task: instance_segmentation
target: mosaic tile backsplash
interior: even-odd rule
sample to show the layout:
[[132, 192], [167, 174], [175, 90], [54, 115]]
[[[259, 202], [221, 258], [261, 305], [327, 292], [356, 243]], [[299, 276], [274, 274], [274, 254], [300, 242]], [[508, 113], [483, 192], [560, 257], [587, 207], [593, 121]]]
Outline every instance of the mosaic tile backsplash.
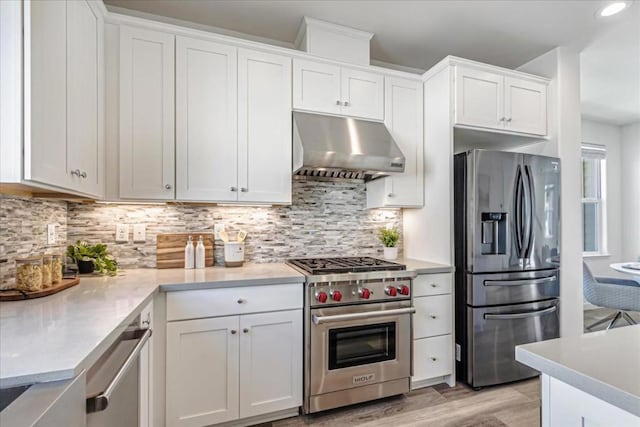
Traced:
[[[67, 202], [30, 199], [24, 199], [19, 197], [0, 195], [0, 289], [13, 287], [15, 283], [15, 259], [38, 253], [61, 253], [65, 251], [67, 242]], [[57, 240], [55, 245], [47, 245], [47, 224], [57, 224]]]
[[[46, 222], [59, 222], [58, 232], [61, 249], [69, 242], [80, 240], [105, 243], [123, 268], [142, 267], [155, 267], [156, 235], [160, 233], [192, 232], [196, 241], [198, 232], [212, 232], [215, 223], [224, 223], [229, 236], [234, 238], [237, 232], [244, 229], [248, 233], [245, 243], [245, 260], [255, 262], [280, 262], [292, 257], [319, 256], [353, 256], [357, 255], [382, 256], [382, 247], [377, 238], [377, 229], [385, 225], [402, 229], [401, 209], [366, 209], [365, 183], [340, 181], [305, 181], [293, 180], [292, 206], [268, 207], [244, 207], [177, 205], [81, 204], [13, 198], [3, 198], [0, 214], [2, 221], [2, 241], [0, 245], [0, 259], [7, 261], [0, 264], [3, 283], [13, 277], [15, 254], [38, 250], [46, 241]], [[129, 242], [115, 243], [115, 228], [118, 223], [130, 225]], [[146, 224], [146, 243], [133, 242], [132, 233], [134, 224]], [[215, 265], [223, 265], [223, 241], [216, 241], [215, 254]]]

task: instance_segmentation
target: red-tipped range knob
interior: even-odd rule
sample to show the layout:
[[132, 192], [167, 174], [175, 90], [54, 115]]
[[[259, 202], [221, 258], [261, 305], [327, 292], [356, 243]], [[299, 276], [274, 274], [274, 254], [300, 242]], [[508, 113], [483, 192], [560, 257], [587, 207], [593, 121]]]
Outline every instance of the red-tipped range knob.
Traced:
[[387, 295], [395, 297], [397, 294], [397, 289], [394, 287], [387, 287], [385, 290], [385, 291]]
[[405, 285], [403, 285], [398, 288], [398, 289], [401, 295], [409, 295], [410, 291], [409, 287]]
[[366, 289], [368, 288], [364, 288], [359, 291], [360, 295], [361, 298], [365, 299], [369, 299], [371, 294], [370, 290]]
[[331, 297], [334, 301], [338, 302], [341, 301], [342, 297], [342, 296], [341, 292], [336, 290], [331, 292]]
[[318, 292], [316, 295], [316, 297], [317, 301], [321, 303], [325, 303], [327, 300], [327, 294], [324, 292]]

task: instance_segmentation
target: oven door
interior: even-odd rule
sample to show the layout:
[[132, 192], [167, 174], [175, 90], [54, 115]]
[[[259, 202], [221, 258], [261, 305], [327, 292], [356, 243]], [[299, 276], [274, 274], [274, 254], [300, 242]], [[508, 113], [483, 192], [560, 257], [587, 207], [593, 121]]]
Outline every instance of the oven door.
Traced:
[[401, 302], [364, 304], [352, 306], [311, 309], [310, 342], [310, 394], [315, 395], [372, 384], [411, 377], [411, 314], [416, 311], [408, 300]]

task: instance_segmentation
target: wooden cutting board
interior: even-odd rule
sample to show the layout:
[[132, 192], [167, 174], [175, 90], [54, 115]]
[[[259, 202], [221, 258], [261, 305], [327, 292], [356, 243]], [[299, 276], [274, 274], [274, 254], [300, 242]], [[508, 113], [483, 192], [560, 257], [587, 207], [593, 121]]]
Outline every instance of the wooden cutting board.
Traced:
[[214, 237], [213, 233], [194, 232], [190, 233], [183, 233], [161, 234], [157, 234], [157, 246], [156, 265], [158, 269], [171, 268], [184, 268], [184, 251], [189, 236], [192, 236], [195, 250], [199, 236], [203, 236], [203, 241], [205, 248], [205, 266], [209, 267], [214, 265]]
[[54, 294], [73, 286], [79, 284], [80, 280], [78, 277], [70, 279], [63, 279], [60, 283], [52, 285], [51, 287], [42, 289], [43, 290], [28, 292], [23, 292], [15, 289], [7, 290], [0, 290], [0, 301], [13, 301], [37, 298], [43, 297]]

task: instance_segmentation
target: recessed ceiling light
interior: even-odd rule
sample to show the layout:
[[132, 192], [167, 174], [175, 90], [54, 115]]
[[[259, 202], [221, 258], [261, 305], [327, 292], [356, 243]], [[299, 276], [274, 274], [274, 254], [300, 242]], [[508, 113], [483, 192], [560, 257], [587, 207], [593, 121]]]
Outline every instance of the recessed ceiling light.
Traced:
[[627, 2], [615, 2], [606, 6], [602, 9], [600, 11], [599, 15], [603, 17], [608, 17], [616, 14], [620, 12], [626, 8], [627, 6]]

